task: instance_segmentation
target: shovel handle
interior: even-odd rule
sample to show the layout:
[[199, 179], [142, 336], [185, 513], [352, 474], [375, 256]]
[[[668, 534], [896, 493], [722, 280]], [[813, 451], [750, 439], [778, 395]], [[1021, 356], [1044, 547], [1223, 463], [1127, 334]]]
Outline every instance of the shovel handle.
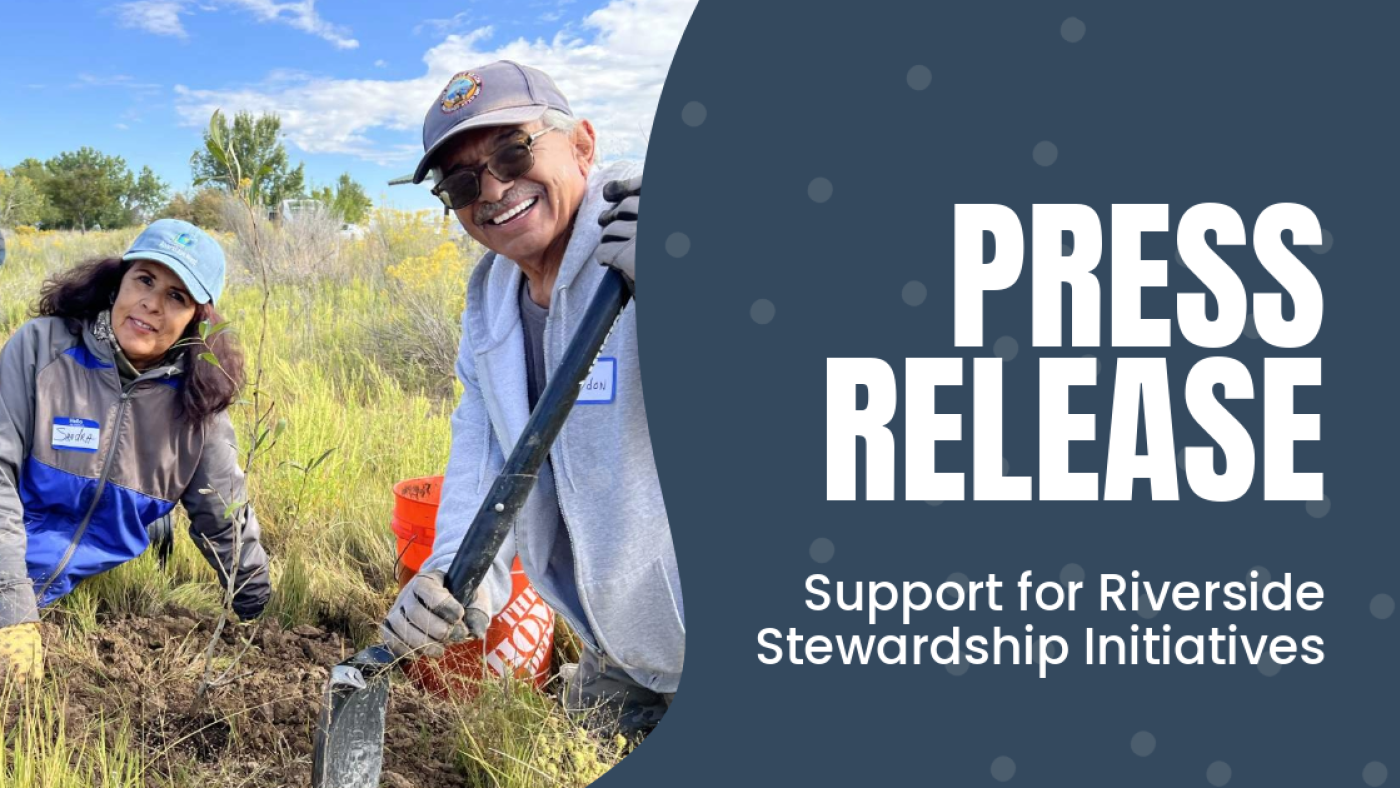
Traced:
[[622, 273], [608, 267], [560, 364], [548, 381], [519, 439], [477, 512], [446, 574], [445, 587], [465, 607], [487, 574], [537, 479], [539, 470], [574, 405], [617, 318], [632, 296]]

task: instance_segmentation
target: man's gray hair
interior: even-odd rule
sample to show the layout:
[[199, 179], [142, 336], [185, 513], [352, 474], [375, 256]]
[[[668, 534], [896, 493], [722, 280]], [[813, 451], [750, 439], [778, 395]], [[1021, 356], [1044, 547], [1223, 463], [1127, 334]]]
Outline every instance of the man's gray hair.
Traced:
[[547, 126], [568, 133], [573, 132], [578, 124], [578, 119], [570, 116], [558, 110], [552, 109], [547, 109], [541, 117], [541, 121]]
[[[578, 125], [578, 119], [570, 116], [558, 110], [549, 109], [544, 112], [540, 119], [546, 126], [563, 132], [567, 134], [572, 133]], [[441, 181], [442, 177], [441, 167], [435, 165], [428, 171], [428, 178], [435, 184]]]

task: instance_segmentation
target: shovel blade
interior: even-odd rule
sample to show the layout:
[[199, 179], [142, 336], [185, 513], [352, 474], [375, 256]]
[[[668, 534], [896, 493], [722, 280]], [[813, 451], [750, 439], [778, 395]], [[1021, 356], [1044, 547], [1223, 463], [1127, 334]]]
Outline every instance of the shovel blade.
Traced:
[[383, 764], [385, 723], [389, 694], [389, 675], [396, 658], [386, 647], [380, 645], [366, 648], [333, 668], [324, 694], [314, 742], [312, 778], [313, 788], [378, 788]]

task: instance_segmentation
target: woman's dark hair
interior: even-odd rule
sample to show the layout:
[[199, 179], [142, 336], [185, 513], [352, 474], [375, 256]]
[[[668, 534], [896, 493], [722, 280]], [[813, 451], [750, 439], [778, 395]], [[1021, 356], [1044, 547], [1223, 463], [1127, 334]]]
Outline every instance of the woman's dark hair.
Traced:
[[[207, 341], [207, 350], [198, 340], [183, 347], [184, 370], [179, 399], [181, 415], [193, 423], [199, 423], [227, 409], [236, 399], [243, 382], [243, 355], [232, 335], [221, 330]], [[51, 277], [43, 284], [35, 315], [64, 318], [70, 331], [81, 337], [84, 324], [111, 307], [113, 295], [119, 291], [121, 281], [131, 264], [114, 257], [85, 262]], [[211, 304], [197, 304], [195, 314], [181, 338], [199, 338], [199, 324], [205, 320], [216, 326], [223, 321]], [[198, 357], [205, 352], [212, 352], [219, 361], [218, 367]]]

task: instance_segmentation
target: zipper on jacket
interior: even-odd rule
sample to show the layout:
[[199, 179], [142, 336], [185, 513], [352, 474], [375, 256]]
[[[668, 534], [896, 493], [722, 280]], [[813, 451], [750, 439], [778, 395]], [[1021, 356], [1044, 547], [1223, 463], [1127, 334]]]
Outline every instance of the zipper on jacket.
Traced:
[[[571, 554], [571, 561], [573, 565], [575, 589], [583, 615], [587, 620], [589, 609], [582, 588], [580, 580], [580, 573], [578, 555], [563, 507], [562, 496], [560, 492], [560, 482], [557, 471], [551, 468], [555, 482], [554, 486], [561, 524], [564, 529]], [[600, 655], [604, 651], [601, 647], [601, 636], [596, 625], [586, 621], [588, 636], [584, 636], [579, 630], [576, 622], [569, 621], [578, 635], [586, 641], [598, 641], [589, 643]], [[565, 606], [557, 606], [556, 611], [565, 609]], [[569, 616], [565, 615], [565, 619], [569, 620]]]
[[[581, 581], [581, 563], [564, 508], [562, 486], [567, 483], [571, 484], [567, 467], [567, 461], [564, 457], [565, 449], [564, 432], [562, 428], [550, 455], [558, 453], [560, 461], [557, 465], [552, 463], [551, 468], [554, 478], [554, 488], [561, 524], [564, 529], [569, 546], [573, 567], [575, 590], [587, 626], [588, 636], [580, 635], [593, 649], [601, 657], [609, 653], [600, 628], [595, 621], [589, 621], [590, 608]], [[567, 298], [568, 284], [559, 289], [559, 297], [562, 315], [567, 315]], [[578, 634], [578, 625], [571, 621], [572, 625]], [[559, 470], [562, 466], [564, 470], [562, 479]], [[626, 668], [613, 658], [613, 663]], [[555, 611], [562, 610], [565, 606], [558, 606]], [[569, 620], [570, 616], [564, 615], [565, 620]]]
[[72, 538], [62, 558], [36, 595], [41, 604], [43, 596], [66, 568], [95, 513], [112, 471], [112, 463], [120, 436], [120, 429], [127, 405], [134, 389], [138, 384], [160, 377], [168, 377], [175, 368], [167, 366], [158, 377], [149, 373], [138, 377], [122, 388], [114, 422], [111, 442], [108, 448], [103, 467], [93, 499]]
[[[562, 528], [564, 528], [574, 566], [573, 580], [585, 620], [583, 628], [565, 612], [566, 606], [557, 604], [558, 600], [545, 599], [555, 613], [569, 623], [579, 637], [597, 652], [601, 653], [596, 628], [587, 621], [588, 609], [581, 590], [578, 556], [564, 511], [560, 489], [562, 483], [560, 471], [561, 463], [555, 463], [553, 457], [556, 449], [562, 456], [563, 436], [562, 432], [556, 437], [555, 445], [546, 456], [553, 477], [556, 503]], [[566, 295], [569, 285], [561, 285], [557, 290], [550, 310], [550, 314], [567, 314]], [[526, 560], [522, 560], [522, 570], [528, 561], [528, 539], [517, 540], [517, 550]], [[546, 341], [541, 344], [545, 355], [545, 367], [550, 368], [548, 341], [548, 316], [546, 322]], [[544, 571], [548, 572], [547, 562]]]

